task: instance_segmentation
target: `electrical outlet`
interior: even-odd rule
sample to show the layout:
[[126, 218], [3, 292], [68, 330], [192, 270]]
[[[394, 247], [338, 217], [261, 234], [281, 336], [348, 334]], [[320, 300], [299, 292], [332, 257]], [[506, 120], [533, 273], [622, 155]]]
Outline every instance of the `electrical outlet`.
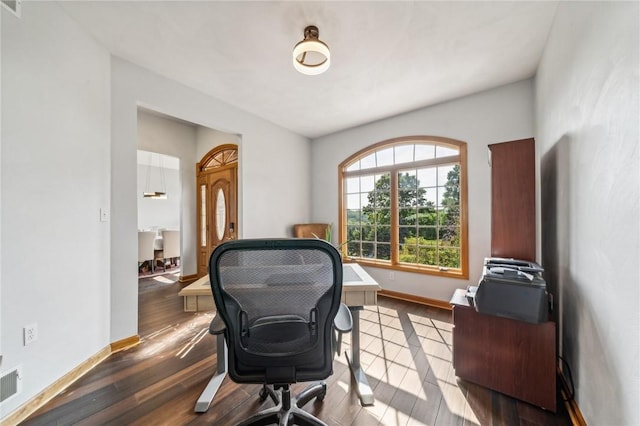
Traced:
[[37, 324], [30, 324], [32, 325], [28, 325], [23, 328], [24, 344], [26, 346], [32, 343], [37, 340], [38, 335]]

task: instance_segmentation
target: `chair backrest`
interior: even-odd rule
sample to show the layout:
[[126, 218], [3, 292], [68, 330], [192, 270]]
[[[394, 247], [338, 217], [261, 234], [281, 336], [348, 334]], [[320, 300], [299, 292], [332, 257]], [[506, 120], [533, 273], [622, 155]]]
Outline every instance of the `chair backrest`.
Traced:
[[138, 231], [138, 262], [142, 262], [154, 259], [154, 243], [156, 236], [156, 231]]
[[163, 242], [163, 258], [173, 258], [180, 257], [180, 231], [162, 230]]
[[335, 248], [327, 242], [316, 239], [230, 240], [218, 246], [210, 257], [209, 274], [212, 291], [218, 312], [226, 326], [225, 335], [229, 351], [228, 368], [231, 379], [240, 383], [286, 384], [301, 381], [323, 380], [332, 374], [333, 351], [331, 346], [333, 322], [339, 307], [342, 287], [342, 270], [341, 257]]

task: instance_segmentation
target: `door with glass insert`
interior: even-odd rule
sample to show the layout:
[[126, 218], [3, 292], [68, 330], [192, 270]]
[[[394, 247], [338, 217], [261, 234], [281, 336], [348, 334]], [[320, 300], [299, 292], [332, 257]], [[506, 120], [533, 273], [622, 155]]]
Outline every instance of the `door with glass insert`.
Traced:
[[237, 238], [237, 153], [234, 161], [223, 164], [216, 163], [214, 167], [202, 167], [201, 164], [209, 164], [205, 161], [207, 157], [216, 158], [209, 153], [198, 165], [198, 200], [198, 277], [208, 274], [208, 263], [210, 255], [217, 245], [225, 241]]

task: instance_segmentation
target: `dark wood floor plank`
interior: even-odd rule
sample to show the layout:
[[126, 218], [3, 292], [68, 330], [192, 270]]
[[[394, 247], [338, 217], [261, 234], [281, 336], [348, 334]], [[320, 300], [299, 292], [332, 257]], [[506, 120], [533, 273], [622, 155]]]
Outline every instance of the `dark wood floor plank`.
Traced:
[[[26, 420], [23, 425], [232, 425], [262, 409], [273, 406], [270, 400], [259, 402], [260, 385], [239, 385], [226, 378], [208, 412], [200, 414], [194, 412], [195, 401], [215, 371], [216, 360], [215, 339], [206, 332], [213, 313], [187, 313], [183, 311], [183, 300], [176, 294], [186, 285], [177, 282], [177, 274], [139, 280], [139, 345], [112, 355]], [[361, 359], [376, 399], [374, 406], [361, 407], [344, 353], [350, 350], [350, 335], [345, 336], [343, 350], [334, 362], [334, 374], [327, 379], [328, 392], [323, 402], [311, 401], [304, 408], [331, 425], [463, 425], [571, 425], [562, 403], [557, 415], [456, 378], [451, 362], [452, 335], [451, 312], [444, 310], [380, 296], [378, 306], [367, 306], [361, 313], [362, 348]], [[292, 385], [293, 393], [300, 392], [307, 384]]]

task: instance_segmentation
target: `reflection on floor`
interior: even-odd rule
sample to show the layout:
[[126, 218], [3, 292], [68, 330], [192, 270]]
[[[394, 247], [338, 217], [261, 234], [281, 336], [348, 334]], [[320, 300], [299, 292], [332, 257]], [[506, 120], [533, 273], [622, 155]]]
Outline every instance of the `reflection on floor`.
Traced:
[[167, 268], [163, 270], [162, 266], [157, 266], [152, 274], [147, 268], [139, 268], [138, 279], [140, 280], [170, 274], [175, 274], [177, 278], [179, 274], [180, 270], [179, 266], [173, 265], [165, 267]]
[[179, 268], [174, 268], [173, 270], [169, 270], [166, 272], [161, 271], [158, 273], [151, 275], [139, 276], [138, 280], [139, 292], [142, 293], [159, 287], [168, 285], [173, 284], [178, 282], [180, 274]]

